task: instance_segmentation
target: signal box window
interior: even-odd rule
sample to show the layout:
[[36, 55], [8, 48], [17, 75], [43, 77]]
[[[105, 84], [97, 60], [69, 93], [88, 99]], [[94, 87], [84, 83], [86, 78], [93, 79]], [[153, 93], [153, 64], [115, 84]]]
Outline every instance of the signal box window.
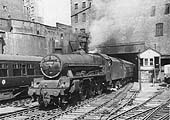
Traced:
[[21, 76], [21, 64], [13, 64], [13, 76]]
[[4, 77], [8, 76], [8, 65], [6, 64], [0, 64], [0, 77]]
[[153, 58], [150, 58], [150, 65], [153, 66]]
[[32, 64], [27, 64], [27, 75], [34, 75], [34, 65]]
[[145, 59], [145, 66], [148, 66], [148, 59]]
[[141, 58], [140, 61], [140, 66], [143, 66], [143, 58]]
[[169, 14], [170, 12], [170, 3], [166, 4], [165, 5], [165, 14]]
[[163, 23], [157, 23], [156, 26], [156, 36], [163, 36]]

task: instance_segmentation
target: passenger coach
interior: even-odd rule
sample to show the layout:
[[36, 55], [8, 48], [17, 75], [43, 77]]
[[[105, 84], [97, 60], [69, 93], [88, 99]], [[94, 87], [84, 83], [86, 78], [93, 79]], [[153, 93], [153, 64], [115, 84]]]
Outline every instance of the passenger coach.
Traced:
[[1, 54], [0, 57], [0, 101], [3, 100], [10, 99], [20, 95], [23, 94], [27, 93], [28, 88], [31, 84], [31, 83], [34, 78], [38, 78], [42, 77], [39, 66], [40, 60], [41, 62], [42, 57], [30, 56], [11, 55], [5, 55]]

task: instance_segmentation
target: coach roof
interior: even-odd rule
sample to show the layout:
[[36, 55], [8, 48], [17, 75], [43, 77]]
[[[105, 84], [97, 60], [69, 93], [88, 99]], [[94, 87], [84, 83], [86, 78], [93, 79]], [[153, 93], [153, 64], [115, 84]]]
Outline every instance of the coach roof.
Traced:
[[42, 59], [42, 57], [34, 56], [29, 56], [15, 55], [10, 55], [4, 54], [0, 54], [0, 60], [9, 61], [41, 61]]

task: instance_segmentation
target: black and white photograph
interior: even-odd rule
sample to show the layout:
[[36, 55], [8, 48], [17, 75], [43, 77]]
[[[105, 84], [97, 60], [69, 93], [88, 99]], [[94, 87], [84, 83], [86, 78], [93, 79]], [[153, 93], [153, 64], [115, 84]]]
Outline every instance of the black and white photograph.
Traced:
[[0, 120], [169, 120], [170, 118], [170, 0], [0, 0]]

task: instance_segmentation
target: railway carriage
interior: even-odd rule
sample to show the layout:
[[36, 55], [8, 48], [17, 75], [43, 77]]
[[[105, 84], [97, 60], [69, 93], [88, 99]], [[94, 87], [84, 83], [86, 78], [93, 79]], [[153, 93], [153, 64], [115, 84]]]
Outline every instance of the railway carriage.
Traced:
[[107, 56], [108, 55], [96, 53], [94, 54], [88, 54], [80, 52], [76, 52], [78, 53], [71, 54], [67, 54], [63, 55], [59, 54], [52, 54], [48, 55], [42, 59], [40, 68], [44, 76], [44, 79], [39, 83], [32, 84], [37, 86], [31, 86], [28, 92], [29, 95], [34, 97], [34, 99], [38, 99], [40, 106], [45, 107], [46, 107], [50, 104], [54, 104], [59, 105], [70, 102], [76, 101], [76, 98], [80, 98], [78, 99], [83, 100], [86, 98], [93, 96], [97, 94], [100, 94], [105, 91], [109, 87], [113, 87], [117, 86], [119, 88], [122, 84], [123, 86], [123, 81], [127, 81], [127, 79], [132, 79], [133, 75], [133, 72], [134, 64], [127, 62], [123, 60]]
[[0, 101], [3, 100], [15, 98], [17, 96], [22, 95], [20, 94], [25, 95], [27, 94], [28, 87], [31, 85], [31, 80], [32, 82], [34, 78], [38, 78], [42, 77], [42, 73], [41, 75], [39, 64], [42, 58], [42, 57], [29, 56], [11, 55], [7, 55], [1, 54], [0, 57]]

